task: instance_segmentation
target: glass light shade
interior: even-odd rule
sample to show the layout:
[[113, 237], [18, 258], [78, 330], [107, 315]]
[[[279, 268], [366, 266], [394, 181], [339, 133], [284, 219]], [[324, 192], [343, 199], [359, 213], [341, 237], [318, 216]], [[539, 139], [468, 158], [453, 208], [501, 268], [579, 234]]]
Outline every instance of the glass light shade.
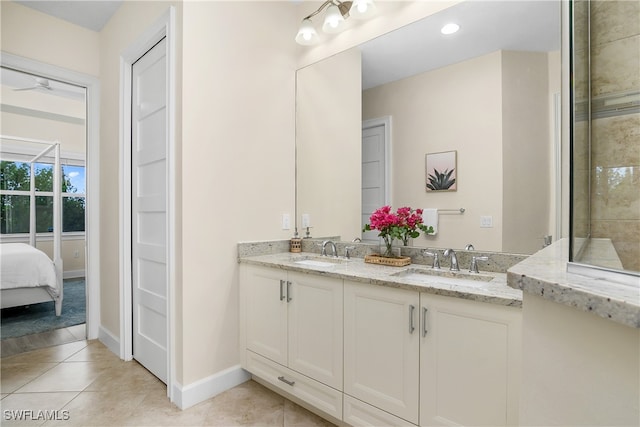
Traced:
[[454, 23], [449, 23], [445, 25], [441, 28], [441, 33], [445, 35], [448, 35], [456, 33], [459, 30], [460, 26]]
[[310, 19], [304, 19], [301, 24], [300, 28], [297, 34], [295, 39], [298, 44], [305, 45], [312, 45], [318, 42], [319, 37]]
[[349, 11], [349, 15], [355, 19], [366, 19], [372, 16], [376, 13], [376, 7], [373, 0], [354, 0]]
[[339, 32], [343, 30], [346, 23], [340, 11], [337, 6], [332, 4], [327, 8], [324, 21], [323, 27], [323, 31], [327, 33], [335, 33]]

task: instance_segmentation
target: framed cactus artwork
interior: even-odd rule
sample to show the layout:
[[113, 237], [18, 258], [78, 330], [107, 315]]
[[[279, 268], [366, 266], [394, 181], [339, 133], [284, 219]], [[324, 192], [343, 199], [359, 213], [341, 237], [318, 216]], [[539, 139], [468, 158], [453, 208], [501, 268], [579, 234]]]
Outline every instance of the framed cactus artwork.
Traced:
[[426, 154], [425, 158], [426, 168], [426, 192], [441, 191], [457, 191], [457, 151], [446, 151], [448, 152], [430, 153]]

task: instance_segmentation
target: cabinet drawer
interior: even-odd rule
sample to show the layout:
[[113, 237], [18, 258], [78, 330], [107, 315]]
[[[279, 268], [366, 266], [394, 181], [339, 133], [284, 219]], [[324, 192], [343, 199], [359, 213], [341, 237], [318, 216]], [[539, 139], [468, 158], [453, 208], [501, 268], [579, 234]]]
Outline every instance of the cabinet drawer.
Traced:
[[342, 419], [342, 393], [334, 389], [309, 378], [274, 362], [250, 351], [246, 351], [247, 364], [246, 369], [254, 375], [272, 384], [278, 388], [297, 397], [324, 412], [338, 419]]
[[415, 425], [384, 411], [345, 394], [344, 397], [344, 421], [348, 424], [357, 427], [380, 426], [415, 427]]

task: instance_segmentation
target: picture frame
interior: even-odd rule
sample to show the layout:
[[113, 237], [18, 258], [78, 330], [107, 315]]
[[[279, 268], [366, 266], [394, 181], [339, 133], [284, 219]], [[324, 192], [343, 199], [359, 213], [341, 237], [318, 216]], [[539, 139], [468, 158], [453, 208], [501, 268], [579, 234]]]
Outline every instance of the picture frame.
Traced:
[[458, 184], [457, 173], [457, 150], [443, 152], [429, 153], [425, 154], [425, 188], [426, 192], [457, 191]]

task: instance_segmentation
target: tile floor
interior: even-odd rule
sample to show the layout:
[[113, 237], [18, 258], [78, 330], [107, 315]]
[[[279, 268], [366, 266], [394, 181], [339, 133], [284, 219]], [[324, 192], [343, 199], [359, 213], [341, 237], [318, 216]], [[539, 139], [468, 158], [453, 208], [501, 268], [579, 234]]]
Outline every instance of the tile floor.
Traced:
[[65, 328], [56, 329], [44, 332], [18, 337], [5, 339], [0, 341], [0, 353], [1, 357], [6, 357], [38, 349], [86, 339], [86, 329], [85, 324], [81, 324]]
[[[166, 386], [135, 361], [127, 362], [122, 361], [98, 341], [81, 340], [4, 357], [0, 360], [1, 366], [1, 392], [2, 426], [49, 426], [57, 425], [72, 426], [332, 426], [332, 424], [253, 381], [247, 382], [208, 400], [183, 411], [170, 403], [166, 396]], [[59, 420], [12, 420], [11, 415], [19, 414], [18, 410], [33, 411], [25, 415], [37, 418], [40, 411], [45, 411]]]

